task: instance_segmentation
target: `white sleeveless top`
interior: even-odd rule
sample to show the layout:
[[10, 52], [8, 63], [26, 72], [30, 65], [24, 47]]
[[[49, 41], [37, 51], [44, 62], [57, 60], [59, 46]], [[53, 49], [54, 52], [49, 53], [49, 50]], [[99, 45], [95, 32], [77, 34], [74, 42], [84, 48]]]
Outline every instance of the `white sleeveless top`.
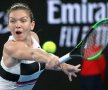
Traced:
[[[6, 67], [3, 61], [3, 59], [2, 57], [1, 63], [1, 67], [6, 71], [10, 73], [19, 75], [19, 77], [18, 81], [15, 82], [6, 80], [1, 77], [0, 78], [0, 90], [24, 90], [24, 89], [28, 90], [32, 90], [32, 89], [36, 82], [36, 79], [38, 79], [40, 75], [44, 70], [43, 68], [41, 71], [41, 64], [39, 63], [37, 63], [33, 60], [22, 60], [17, 64], [14, 66], [10, 68]], [[40, 46], [36, 40], [32, 37], [33, 44], [33, 48], [40, 48]], [[28, 70], [30, 65], [31, 67], [34, 63], [34, 65], [36, 64], [38, 66], [36, 71], [35, 68], [33, 72], [30, 72], [33, 70]], [[14, 36], [10, 36], [8, 40], [16, 40], [12, 37]]]

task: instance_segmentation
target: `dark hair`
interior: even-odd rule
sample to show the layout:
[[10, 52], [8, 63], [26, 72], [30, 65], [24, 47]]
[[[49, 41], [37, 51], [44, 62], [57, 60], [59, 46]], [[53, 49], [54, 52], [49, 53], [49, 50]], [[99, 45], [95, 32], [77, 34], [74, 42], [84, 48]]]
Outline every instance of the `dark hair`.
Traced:
[[9, 15], [12, 11], [21, 9], [22, 10], [26, 10], [28, 13], [31, 19], [32, 22], [34, 19], [33, 13], [32, 12], [28, 5], [24, 3], [16, 3], [12, 5], [7, 11], [7, 15], [9, 18]]

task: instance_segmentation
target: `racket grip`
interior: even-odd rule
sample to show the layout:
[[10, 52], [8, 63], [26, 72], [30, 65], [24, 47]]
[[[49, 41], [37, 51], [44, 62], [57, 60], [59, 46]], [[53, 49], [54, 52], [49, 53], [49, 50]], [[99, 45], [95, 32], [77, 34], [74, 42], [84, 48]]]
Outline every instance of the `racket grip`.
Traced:
[[65, 54], [67, 55], [62, 56], [59, 60], [60, 63], [63, 63], [73, 58], [70, 57], [70, 53]]

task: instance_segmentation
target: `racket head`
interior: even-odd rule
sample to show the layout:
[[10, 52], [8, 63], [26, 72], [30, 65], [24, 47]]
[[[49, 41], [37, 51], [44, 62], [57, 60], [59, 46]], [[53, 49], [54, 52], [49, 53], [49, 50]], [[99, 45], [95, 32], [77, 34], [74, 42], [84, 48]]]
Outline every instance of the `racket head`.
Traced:
[[108, 39], [107, 41], [108, 35], [108, 18], [106, 18], [94, 24], [90, 30], [88, 32], [86, 36], [82, 42], [81, 40], [82, 45], [81, 46], [81, 53], [84, 58], [88, 60], [95, 60], [100, 57], [103, 53], [108, 43]]

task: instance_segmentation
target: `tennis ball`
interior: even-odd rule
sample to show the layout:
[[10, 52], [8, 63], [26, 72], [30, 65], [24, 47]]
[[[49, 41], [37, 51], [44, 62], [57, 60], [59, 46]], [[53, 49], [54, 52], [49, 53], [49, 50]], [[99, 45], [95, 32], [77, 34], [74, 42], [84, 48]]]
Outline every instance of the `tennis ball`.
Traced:
[[47, 41], [43, 44], [42, 48], [47, 52], [50, 53], [55, 53], [57, 48], [56, 44], [52, 41]]

